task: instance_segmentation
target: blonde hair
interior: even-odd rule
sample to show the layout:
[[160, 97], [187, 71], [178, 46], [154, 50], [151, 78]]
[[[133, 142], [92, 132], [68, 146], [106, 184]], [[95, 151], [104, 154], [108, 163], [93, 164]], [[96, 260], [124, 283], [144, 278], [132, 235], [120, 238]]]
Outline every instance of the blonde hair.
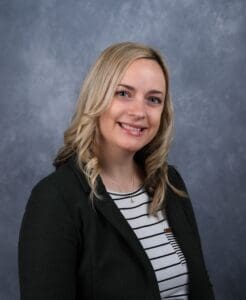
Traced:
[[150, 207], [150, 213], [155, 214], [157, 210], [161, 207], [165, 198], [167, 188], [167, 184], [177, 193], [183, 197], [186, 193], [174, 187], [170, 182], [168, 178], [168, 168], [167, 159], [173, 132], [173, 107], [169, 89], [169, 76], [167, 67], [159, 52], [148, 46], [132, 42], [125, 42], [111, 45], [103, 51], [89, 71], [84, 81], [79, 95], [76, 109], [69, 128], [64, 132], [64, 145], [59, 151], [54, 161], [56, 167], [60, 166], [74, 154], [76, 154], [78, 166], [85, 175], [91, 190], [91, 199], [93, 199], [93, 195], [99, 196], [97, 192], [97, 179], [101, 171], [100, 162], [96, 154], [96, 139], [98, 128], [98, 117], [109, 108], [117, 86], [121, 80], [126, 70], [133, 61], [141, 58], [154, 60], [159, 64], [163, 72], [166, 83], [166, 92], [163, 110], [159, 129], [154, 139], [142, 149], [135, 154], [135, 159], [142, 167], [145, 174], [145, 178], [144, 185], [152, 200]]

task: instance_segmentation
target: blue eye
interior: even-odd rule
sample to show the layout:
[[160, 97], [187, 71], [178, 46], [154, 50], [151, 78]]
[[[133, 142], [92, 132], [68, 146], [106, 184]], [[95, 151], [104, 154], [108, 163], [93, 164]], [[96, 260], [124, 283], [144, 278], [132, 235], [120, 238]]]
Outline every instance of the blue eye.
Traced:
[[128, 94], [130, 93], [124, 90], [119, 90], [121, 91], [116, 91], [116, 95], [120, 96], [121, 97], [129, 97], [130, 95]]
[[151, 103], [154, 104], [160, 104], [162, 102], [160, 98], [156, 97], [150, 97], [148, 98]]

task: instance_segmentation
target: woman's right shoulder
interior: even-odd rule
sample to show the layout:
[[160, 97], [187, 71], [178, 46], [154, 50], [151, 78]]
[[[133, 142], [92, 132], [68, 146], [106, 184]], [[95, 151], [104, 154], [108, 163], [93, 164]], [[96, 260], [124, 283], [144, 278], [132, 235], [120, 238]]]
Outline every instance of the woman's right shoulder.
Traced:
[[[49, 206], [58, 202], [62, 202], [69, 206], [77, 206], [77, 202], [81, 202], [81, 199], [88, 199], [88, 190], [84, 189], [82, 184], [86, 185], [86, 180], [82, 172], [77, 172], [73, 169], [69, 163], [66, 163], [60, 167], [53, 172], [43, 178], [35, 184], [31, 191], [29, 202], [39, 202], [45, 204]], [[82, 202], [87, 202], [86, 200]]]
[[68, 164], [64, 164], [64, 165], [44, 177], [37, 182], [33, 187], [32, 192], [41, 192], [49, 190], [61, 190], [69, 184], [73, 183], [73, 187], [74, 186], [76, 185], [78, 180], [77, 179], [73, 171], [69, 168]]
[[28, 244], [34, 243], [38, 241], [43, 241], [44, 245], [57, 241], [72, 240], [76, 242], [80, 240], [79, 232], [83, 225], [83, 219], [86, 215], [88, 199], [87, 195], [84, 194], [74, 173], [68, 166], [64, 165], [64, 166], [51, 173], [39, 181], [33, 188], [27, 201], [22, 221], [20, 232], [20, 248], [22, 249]]

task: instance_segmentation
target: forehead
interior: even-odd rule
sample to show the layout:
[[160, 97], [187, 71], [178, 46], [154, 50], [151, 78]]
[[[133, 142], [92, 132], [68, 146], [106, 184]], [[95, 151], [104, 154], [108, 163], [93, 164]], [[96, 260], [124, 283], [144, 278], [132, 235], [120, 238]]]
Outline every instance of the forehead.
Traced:
[[158, 62], [152, 59], [146, 59], [142, 58], [134, 61], [128, 66], [120, 82], [120, 83], [129, 84], [134, 84], [137, 86], [145, 85], [143, 86], [147, 87], [156, 88], [160, 89], [165, 90], [166, 84], [166, 79], [163, 71], [161, 67], [158, 63]]

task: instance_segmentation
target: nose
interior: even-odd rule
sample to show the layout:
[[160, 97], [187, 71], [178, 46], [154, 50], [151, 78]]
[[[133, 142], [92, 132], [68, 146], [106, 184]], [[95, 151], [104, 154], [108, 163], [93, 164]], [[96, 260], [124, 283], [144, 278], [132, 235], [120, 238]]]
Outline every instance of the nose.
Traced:
[[145, 105], [144, 101], [144, 97], [140, 96], [136, 97], [130, 101], [128, 109], [128, 115], [137, 119], [144, 119], [146, 115]]

